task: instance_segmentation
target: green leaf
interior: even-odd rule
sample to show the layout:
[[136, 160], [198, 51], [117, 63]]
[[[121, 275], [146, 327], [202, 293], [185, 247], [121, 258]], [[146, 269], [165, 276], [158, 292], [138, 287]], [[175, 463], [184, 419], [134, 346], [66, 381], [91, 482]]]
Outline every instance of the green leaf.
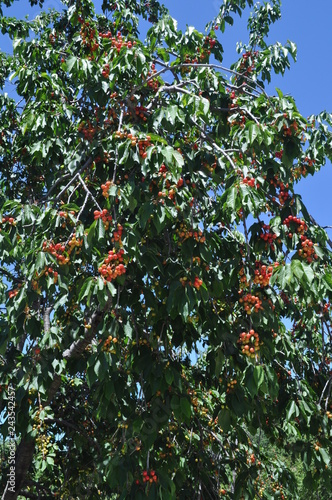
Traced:
[[36, 270], [39, 271], [43, 270], [45, 266], [46, 262], [46, 257], [44, 252], [38, 252], [36, 262]]
[[75, 69], [78, 69], [78, 63], [79, 61], [77, 57], [75, 56], [71, 56], [67, 59], [66, 64], [66, 69], [68, 72], [72, 72], [71, 71], [74, 67], [75, 65]]
[[226, 206], [232, 210], [233, 211], [237, 210], [236, 209], [237, 203], [236, 205], [238, 195], [238, 191], [237, 187], [233, 186], [228, 192], [226, 204]]
[[105, 229], [104, 224], [101, 218], [100, 217], [97, 221], [97, 228], [96, 226], [97, 232], [97, 237], [99, 241], [105, 237]]
[[263, 383], [264, 381], [264, 370], [263, 366], [258, 365], [254, 367], [253, 377], [256, 385], [257, 387], [258, 390]]
[[261, 134], [259, 125], [253, 122], [249, 122], [247, 125], [249, 136], [249, 140], [250, 144], [253, 144], [257, 137], [260, 137], [260, 133]]
[[312, 283], [315, 277], [315, 275], [313, 269], [310, 265], [306, 263], [302, 263], [303, 270], [307, 280], [308, 280], [309, 283]]
[[332, 289], [332, 274], [327, 272], [323, 275], [323, 278], [325, 282], [331, 291]]
[[319, 452], [324, 462], [327, 466], [330, 464], [330, 457], [329, 455], [324, 448], [320, 447], [319, 450]]
[[191, 415], [191, 405], [188, 399], [186, 398], [181, 398], [180, 401], [180, 405], [182, 413], [184, 414], [187, 419], [190, 419]]
[[287, 407], [286, 416], [286, 418], [289, 422], [294, 414], [295, 414], [295, 417], [298, 417], [299, 413], [299, 410], [295, 402], [294, 401], [290, 401]]
[[304, 270], [302, 264], [302, 262], [297, 259], [293, 259], [291, 263], [292, 273], [300, 280], [298, 281], [302, 281], [303, 273], [304, 275]]
[[146, 226], [147, 222], [153, 213], [154, 211], [154, 206], [149, 202], [147, 202], [140, 208], [139, 213], [139, 219], [141, 228], [144, 229]]
[[218, 424], [219, 424], [221, 428], [225, 433], [229, 431], [231, 427], [231, 413], [229, 409], [225, 408], [221, 410], [220, 410], [218, 414]]
[[85, 297], [89, 297], [89, 295], [92, 285], [94, 279], [91, 277], [86, 280], [81, 288], [78, 296], [78, 300], [79, 302]]

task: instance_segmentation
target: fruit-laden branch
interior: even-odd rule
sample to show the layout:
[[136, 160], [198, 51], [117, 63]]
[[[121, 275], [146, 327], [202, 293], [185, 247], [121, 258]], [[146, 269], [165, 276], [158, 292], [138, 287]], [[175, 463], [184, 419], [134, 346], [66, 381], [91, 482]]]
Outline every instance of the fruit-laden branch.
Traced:
[[[7, 482], [5, 490], [2, 497], [2, 500], [16, 500], [17, 497], [24, 484], [28, 470], [30, 468], [35, 450], [35, 439], [30, 437], [22, 438], [22, 439], [16, 451], [15, 458], [15, 487], [14, 492], [9, 480]], [[52, 309], [51, 307], [45, 307], [43, 316], [44, 328], [45, 333], [49, 332], [50, 328], [50, 316]], [[60, 377], [55, 377], [53, 381], [52, 385], [57, 384], [57, 388], [60, 386]], [[55, 393], [51, 386], [50, 392], [52, 396]]]
[[[16, 451], [15, 474], [15, 492], [11, 491], [10, 483], [8, 481], [1, 500], [16, 500], [21, 490], [25, 483], [27, 473], [32, 463], [35, 450], [35, 440], [31, 438], [23, 438], [20, 443]], [[78, 357], [84, 352], [86, 347], [91, 343], [97, 331], [99, 325], [105, 314], [110, 308], [112, 304], [112, 297], [110, 296], [106, 304], [102, 310], [95, 311], [90, 318], [84, 331], [84, 337], [72, 343], [70, 347], [63, 352], [63, 359], [67, 359]], [[55, 375], [52, 383], [48, 391], [46, 405], [50, 404], [58, 390], [61, 384], [61, 376]], [[44, 332], [50, 331], [50, 315], [52, 310], [51, 306], [44, 309]]]
[[101, 450], [98, 444], [98, 442], [91, 438], [87, 433], [88, 432], [82, 432], [82, 429], [81, 429], [72, 423], [60, 418], [47, 418], [44, 420], [45, 424], [51, 424], [55, 423], [59, 425], [61, 427], [67, 427], [77, 432], [78, 433], [84, 434], [84, 436], [91, 446], [95, 447], [97, 450], [99, 455], [101, 456]]

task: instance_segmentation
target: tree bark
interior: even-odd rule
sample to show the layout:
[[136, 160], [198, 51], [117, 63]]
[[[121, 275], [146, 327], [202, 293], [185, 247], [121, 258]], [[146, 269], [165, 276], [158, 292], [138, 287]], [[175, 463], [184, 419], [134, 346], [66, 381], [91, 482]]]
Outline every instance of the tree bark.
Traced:
[[1, 500], [16, 500], [18, 495], [24, 484], [26, 477], [26, 475], [32, 462], [35, 449], [35, 440], [28, 440], [24, 438], [20, 443], [16, 451], [15, 460], [15, 485], [14, 492], [12, 489], [9, 481], [8, 481], [4, 492]]

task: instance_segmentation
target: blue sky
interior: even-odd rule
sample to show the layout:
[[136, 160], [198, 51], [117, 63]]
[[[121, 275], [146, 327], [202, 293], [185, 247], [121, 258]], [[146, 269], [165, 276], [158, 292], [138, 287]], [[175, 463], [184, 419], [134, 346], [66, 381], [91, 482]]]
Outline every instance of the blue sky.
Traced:
[[[274, 77], [269, 88], [271, 94], [275, 93], [275, 87], [279, 88], [285, 93], [290, 93], [295, 99], [300, 112], [305, 116], [325, 110], [332, 112], [332, 94], [331, 90], [332, 70], [332, 53], [331, 34], [332, 0], [317, 0], [313, 3], [309, 0], [284, 0], [282, 7], [282, 19], [272, 27], [268, 42], [272, 43], [276, 41], [284, 43], [289, 39], [296, 43], [298, 47], [298, 60], [283, 77]], [[332, 169], [331, 164], [327, 164], [319, 173], [300, 182], [298, 190], [310, 212], [322, 226], [332, 225]], [[206, 23], [217, 14], [219, 4], [218, 0], [166, 0], [165, 4], [174, 18], [178, 20], [179, 29], [185, 29], [186, 24], [194, 26], [198, 29], [203, 30]], [[224, 65], [230, 65], [236, 57], [236, 41], [246, 42], [246, 18], [236, 18], [233, 28], [228, 26], [224, 34], [219, 33], [219, 39], [225, 50]], [[18, 0], [7, 12], [14, 16], [23, 17], [27, 14], [34, 16], [40, 11], [38, 7], [31, 8], [27, 0]], [[44, 8], [62, 8], [59, 0], [46, 0]], [[8, 43], [1, 37], [0, 42], [0, 49], [7, 51], [11, 50]], [[332, 231], [328, 232], [332, 238]], [[101, 4], [100, 0], [95, 5]]]

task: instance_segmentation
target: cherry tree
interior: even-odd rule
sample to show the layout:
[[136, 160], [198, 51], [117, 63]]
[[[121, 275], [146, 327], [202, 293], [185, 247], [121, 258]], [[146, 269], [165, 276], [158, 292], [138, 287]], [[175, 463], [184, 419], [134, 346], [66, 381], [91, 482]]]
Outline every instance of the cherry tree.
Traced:
[[[275, 74], [283, 74], [297, 54], [293, 42], [267, 44], [270, 25], [281, 17], [279, 0], [254, 5], [253, 0], [225, 0], [203, 34], [190, 26], [182, 33], [166, 8], [154, 0], [103, 0], [101, 15], [90, 0], [63, 1], [63, 11], [43, 11], [31, 21], [1, 16], [0, 29], [13, 40], [13, 54], [0, 53], [0, 187], [0, 336], [1, 432], [4, 440], [0, 483], [4, 499], [28, 498], [211, 499], [298, 498], [304, 487], [328, 495], [331, 482], [331, 299], [332, 293], [331, 240], [308, 212], [295, 188], [299, 180], [318, 171], [332, 155], [331, 115], [324, 113], [304, 119], [292, 98], [278, 90], [270, 96], [265, 89]], [[223, 36], [248, 5], [253, 10], [248, 20], [248, 42], [239, 46], [237, 59], [230, 68], [223, 65]], [[11, 429], [9, 400], [15, 390], [15, 436]], [[144, 41], [139, 33], [143, 22], [150, 25]], [[6, 91], [9, 85], [16, 90], [13, 98]]]

